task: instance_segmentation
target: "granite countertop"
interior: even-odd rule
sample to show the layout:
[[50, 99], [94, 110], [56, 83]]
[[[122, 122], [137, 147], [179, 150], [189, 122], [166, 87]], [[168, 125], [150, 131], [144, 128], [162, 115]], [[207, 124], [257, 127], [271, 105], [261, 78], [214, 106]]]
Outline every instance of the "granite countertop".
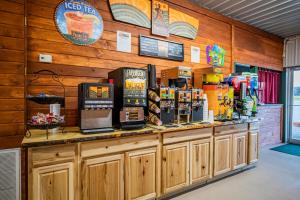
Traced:
[[216, 122], [216, 120], [213, 124], [207, 123], [199, 123], [181, 124], [174, 126], [169, 127], [163, 126], [159, 126], [149, 125], [145, 128], [136, 130], [120, 130], [116, 129], [114, 132], [100, 133], [94, 134], [82, 134], [78, 127], [66, 127], [63, 133], [59, 130], [52, 130], [54, 131], [49, 130], [49, 135], [47, 139], [45, 130], [31, 130], [31, 137], [24, 137], [22, 143], [22, 147], [26, 148], [33, 147], [54, 145], [61, 144], [67, 144], [72, 143], [89, 141], [106, 139], [110, 139], [124, 137], [144, 135], [151, 134], [162, 134], [170, 132], [178, 131], [182, 131], [194, 129], [208, 128], [216, 126], [228, 125], [244, 123], [249, 123], [257, 121], [257, 119], [252, 119], [250, 120], [239, 120], [224, 122]]

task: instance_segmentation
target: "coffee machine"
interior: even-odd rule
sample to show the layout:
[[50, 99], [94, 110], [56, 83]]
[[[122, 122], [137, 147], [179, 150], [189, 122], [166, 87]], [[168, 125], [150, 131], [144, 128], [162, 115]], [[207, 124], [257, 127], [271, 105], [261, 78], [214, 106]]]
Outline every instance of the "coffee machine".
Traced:
[[87, 134], [91, 133], [108, 132], [115, 131], [112, 127], [112, 112], [114, 99], [113, 90], [113, 84], [105, 83], [81, 83], [78, 87], [78, 100], [79, 122], [79, 126], [82, 133]]
[[185, 90], [177, 89], [176, 93], [175, 102], [175, 107], [177, 119], [177, 124], [181, 123], [182, 119], [182, 117], [185, 117], [186, 124], [190, 122], [191, 108], [192, 103], [191, 90]]
[[191, 120], [192, 122], [203, 121], [203, 108], [204, 104], [203, 95], [203, 90], [201, 89], [192, 89], [192, 115]]
[[136, 129], [145, 127], [146, 123], [144, 113], [144, 109], [147, 105], [147, 74], [145, 69], [141, 69], [124, 67], [115, 70], [111, 72], [109, 72], [108, 77], [109, 79], [113, 79], [115, 85], [114, 90], [114, 104], [113, 121], [115, 126], [122, 129]]
[[[156, 90], [150, 89], [148, 91], [148, 102], [149, 121], [157, 125], [157, 123], [158, 119], [160, 120], [162, 125], [169, 125], [174, 123], [175, 117], [175, 88], [163, 87], [162, 87], [155, 89]], [[157, 119], [156, 120], [154, 116], [150, 115], [153, 114], [157, 115]]]

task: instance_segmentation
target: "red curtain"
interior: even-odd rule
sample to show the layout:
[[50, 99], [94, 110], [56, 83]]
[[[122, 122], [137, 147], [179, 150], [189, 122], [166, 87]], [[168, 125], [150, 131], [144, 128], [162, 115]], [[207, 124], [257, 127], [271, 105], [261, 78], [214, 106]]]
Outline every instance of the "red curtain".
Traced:
[[280, 72], [270, 70], [262, 69], [260, 68], [258, 72], [259, 90], [259, 98], [261, 103], [270, 104], [277, 104], [279, 103], [280, 83]]

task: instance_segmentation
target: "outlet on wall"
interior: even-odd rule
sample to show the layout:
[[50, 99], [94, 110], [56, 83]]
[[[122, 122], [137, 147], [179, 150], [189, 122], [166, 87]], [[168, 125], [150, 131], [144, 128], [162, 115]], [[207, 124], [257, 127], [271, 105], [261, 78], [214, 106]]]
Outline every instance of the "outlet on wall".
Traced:
[[52, 55], [44, 54], [39, 54], [39, 62], [50, 63], [52, 63]]

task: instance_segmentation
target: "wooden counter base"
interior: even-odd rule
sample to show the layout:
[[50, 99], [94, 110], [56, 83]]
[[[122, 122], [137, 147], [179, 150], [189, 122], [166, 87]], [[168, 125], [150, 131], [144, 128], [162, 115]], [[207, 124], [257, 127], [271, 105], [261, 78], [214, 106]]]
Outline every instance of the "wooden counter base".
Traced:
[[56, 199], [69, 200], [88, 200], [101, 199], [128, 200], [135, 199], [144, 200], [160, 198], [166, 198], [170, 195], [187, 190], [196, 186], [203, 185], [220, 178], [247, 168], [258, 160], [258, 131], [256, 122], [252, 123], [234, 123], [207, 125], [191, 125], [187, 126], [160, 130], [149, 127], [145, 129], [136, 131], [121, 131], [104, 135], [85, 136], [73, 131], [68, 135], [54, 135], [47, 141], [44, 136], [38, 134], [31, 138], [24, 139], [23, 144], [27, 151], [28, 185], [28, 200]]

